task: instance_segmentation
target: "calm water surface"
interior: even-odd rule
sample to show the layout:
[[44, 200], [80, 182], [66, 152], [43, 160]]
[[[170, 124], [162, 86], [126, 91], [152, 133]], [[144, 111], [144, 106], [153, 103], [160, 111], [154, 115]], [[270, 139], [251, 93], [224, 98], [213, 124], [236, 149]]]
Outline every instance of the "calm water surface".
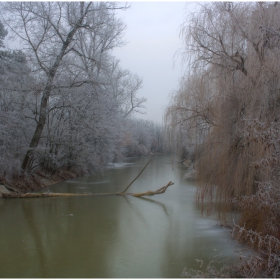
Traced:
[[[199, 264], [194, 259], [202, 259], [206, 264], [219, 254], [223, 258], [235, 258], [234, 252], [236, 244], [231, 240], [229, 232], [219, 227], [214, 219], [202, 216], [195, 203], [195, 185], [183, 178], [186, 169], [182, 164], [176, 163], [171, 164], [172, 157], [167, 155], [154, 155], [152, 161], [147, 168], [131, 187], [128, 192], [143, 192], [149, 190], [155, 190], [165, 185], [170, 181], [176, 183], [163, 194], [144, 198], [112, 196], [91, 197], [53, 198], [35, 198], [0, 200], [0, 277], [36, 277], [99, 278], [103, 277], [118, 278], [140, 278], [144, 277], [179, 278], [184, 267], [198, 268]], [[111, 192], [122, 191], [144, 166], [150, 158], [129, 158], [124, 164], [120, 164], [108, 169], [104, 173], [72, 180], [49, 187], [43, 191], [80, 193], [89, 192]]]

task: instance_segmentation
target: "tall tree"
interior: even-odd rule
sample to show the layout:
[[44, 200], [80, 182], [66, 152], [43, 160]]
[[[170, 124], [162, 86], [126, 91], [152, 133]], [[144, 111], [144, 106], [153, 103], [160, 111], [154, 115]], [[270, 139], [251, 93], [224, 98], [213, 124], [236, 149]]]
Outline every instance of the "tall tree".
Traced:
[[[280, 8], [277, 3], [265, 2], [250, 3], [244, 2], [201, 3], [199, 12], [190, 16], [183, 26], [182, 32], [185, 50], [191, 66], [191, 73], [186, 76], [180, 88], [174, 96], [166, 114], [168, 126], [174, 124], [181, 133], [190, 135], [196, 144], [196, 167], [198, 183], [198, 199], [202, 207], [207, 206], [207, 210], [212, 211], [213, 202], [218, 202], [220, 218], [227, 222], [226, 215], [234, 204], [241, 212], [241, 217], [234, 229], [234, 235], [261, 252], [261, 254], [247, 258], [239, 266], [239, 271], [242, 277], [275, 277], [279, 276], [280, 220], [280, 207], [279, 203], [280, 191], [280, 166], [279, 162], [280, 148], [279, 136], [280, 132], [280, 90], [280, 66], [279, 62], [280, 58]], [[196, 138], [201, 130], [205, 132], [202, 137]], [[183, 138], [182, 144], [188, 145]]]
[[[77, 44], [78, 36], [82, 31], [86, 35], [89, 31], [90, 35], [102, 26], [107, 26], [108, 22], [108, 18], [102, 15], [109, 11], [113, 11], [118, 8], [116, 3], [94, 3], [90, 2], [86, 3], [69, 2], [34, 2], [30, 3], [24, 2], [14, 2], [12, 3], [1, 3], [2, 17], [5, 23], [10, 29], [24, 44], [29, 51], [30, 59], [34, 64], [34, 70], [44, 76], [40, 103], [39, 107], [37, 124], [28, 149], [24, 157], [22, 164], [22, 171], [24, 172], [29, 170], [32, 164], [34, 152], [38, 145], [47, 119], [50, 97], [57, 79], [64, 70], [67, 62], [74, 57], [83, 55], [77, 49]], [[75, 81], [79, 85], [82, 81]]]
[[[279, 7], [270, 3], [217, 3], [200, 4], [200, 12], [189, 17], [182, 27], [182, 32], [186, 53], [193, 68], [190, 74], [186, 75], [178, 92], [174, 95], [171, 106], [167, 109], [167, 120], [170, 125], [175, 125], [180, 132], [191, 137], [193, 141], [197, 143], [197, 167], [201, 200], [212, 200], [215, 196], [218, 201], [226, 202], [221, 210], [225, 213], [231, 199], [254, 194], [260, 183], [270, 180], [278, 180], [276, 174], [279, 167], [273, 166], [273, 154], [277, 154], [278, 144], [272, 145], [272, 139], [278, 129], [279, 109], [279, 81], [278, 77], [279, 69], [279, 35], [277, 31], [279, 27]], [[256, 134], [265, 134], [268, 140], [257, 140], [251, 136]], [[186, 144], [186, 138], [180, 143]], [[269, 164], [263, 163], [269, 159]], [[258, 167], [263, 164], [262, 169]]]

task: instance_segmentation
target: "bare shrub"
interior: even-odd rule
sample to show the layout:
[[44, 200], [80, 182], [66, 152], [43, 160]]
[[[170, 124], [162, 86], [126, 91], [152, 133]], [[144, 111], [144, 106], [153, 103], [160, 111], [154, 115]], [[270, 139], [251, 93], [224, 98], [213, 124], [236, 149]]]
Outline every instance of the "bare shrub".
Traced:
[[186, 266], [183, 270], [181, 275], [182, 277], [191, 278], [235, 278], [239, 276], [240, 276], [237, 271], [235, 266], [229, 263], [230, 262], [226, 259], [218, 260], [220, 259], [215, 258], [214, 260], [209, 262], [205, 267], [203, 261], [201, 260], [196, 259], [196, 261], [201, 264], [200, 265], [199, 269], [188, 269]]
[[279, 278], [280, 276], [280, 240], [271, 235], [264, 235], [251, 229], [247, 231], [245, 228], [238, 225], [235, 225], [233, 232], [236, 238], [243, 240], [250, 246], [258, 251], [259, 254], [255, 254], [245, 257], [240, 255], [240, 262], [235, 265], [241, 276], [249, 278], [270, 278], [268, 277]]

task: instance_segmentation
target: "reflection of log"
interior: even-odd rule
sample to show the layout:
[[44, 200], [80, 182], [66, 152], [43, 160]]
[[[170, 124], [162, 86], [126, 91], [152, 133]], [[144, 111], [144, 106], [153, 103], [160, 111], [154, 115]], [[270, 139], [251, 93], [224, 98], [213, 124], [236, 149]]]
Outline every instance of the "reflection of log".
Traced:
[[167, 185], [155, 191], [149, 191], [142, 193], [137, 193], [131, 194], [132, 196], [139, 197], [153, 195], [157, 194], [161, 194], [165, 192], [168, 187], [174, 184], [171, 180]]

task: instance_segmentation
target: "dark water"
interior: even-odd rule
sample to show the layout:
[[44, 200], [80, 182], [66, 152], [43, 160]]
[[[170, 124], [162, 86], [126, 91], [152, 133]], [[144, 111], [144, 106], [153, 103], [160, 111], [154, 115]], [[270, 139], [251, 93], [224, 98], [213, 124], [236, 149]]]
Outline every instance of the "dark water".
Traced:
[[[152, 161], [147, 168], [131, 187], [128, 192], [143, 192], [149, 190], [155, 190], [172, 181], [176, 184], [169, 187], [166, 193], [146, 198], [111, 196], [91, 197], [53, 198], [33, 198], [6, 200], [0, 200], [0, 277], [54, 277], [99, 278], [103, 277], [118, 278], [140, 278], [144, 277], [179, 278], [184, 267], [200, 268], [195, 259], [202, 259], [206, 264], [219, 254], [221, 258], [235, 259], [235, 244], [231, 239], [228, 231], [219, 227], [214, 219], [202, 216], [195, 203], [195, 185], [183, 178], [187, 168], [178, 163], [171, 164], [172, 156], [162, 155], [154, 155]], [[98, 174], [94, 176], [80, 178], [51, 186], [43, 191], [80, 193], [87, 192], [114, 192], [123, 190], [128, 184], [139, 172], [150, 158], [130, 158], [124, 164], [120, 164], [105, 171], [104, 175]]]

